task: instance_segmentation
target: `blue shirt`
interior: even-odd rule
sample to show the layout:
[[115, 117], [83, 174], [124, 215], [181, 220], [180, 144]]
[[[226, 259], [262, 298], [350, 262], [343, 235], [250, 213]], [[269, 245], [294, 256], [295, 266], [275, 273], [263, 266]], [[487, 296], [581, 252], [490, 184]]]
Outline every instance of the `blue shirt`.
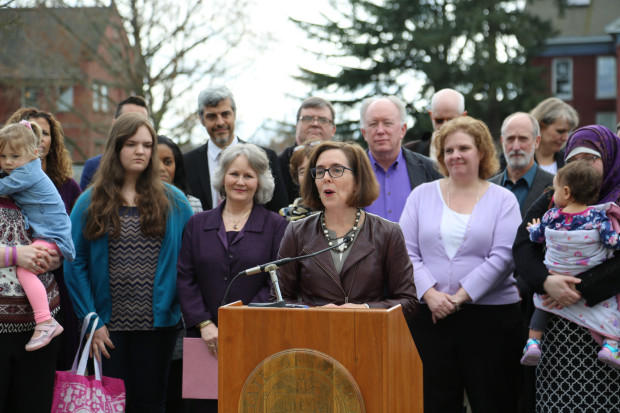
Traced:
[[538, 166], [536, 162], [535, 162], [526, 173], [519, 179], [514, 183], [510, 180], [507, 173], [507, 169], [504, 171], [501, 182], [501, 185], [512, 192], [516, 197], [521, 208], [532, 186], [537, 170]]
[[408, 175], [406, 162], [401, 149], [397, 158], [387, 171], [375, 160], [369, 151], [368, 155], [380, 188], [379, 197], [369, 206], [365, 209], [369, 212], [373, 213], [393, 222], [398, 222], [407, 199], [411, 191], [411, 186]]
[[58, 191], [50, 179], [41, 168], [41, 162], [38, 158], [26, 164], [13, 170], [10, 175], [0, 179], [0, 195], [11, 196], [24, 215], [26, 227], [32, 229], [34, 239], [41, 239], [56, 244], [61, 252], [64, 258], [70, 261], [75, 258], [75, 250], [71, 235], [71, 224], [63, 201]]

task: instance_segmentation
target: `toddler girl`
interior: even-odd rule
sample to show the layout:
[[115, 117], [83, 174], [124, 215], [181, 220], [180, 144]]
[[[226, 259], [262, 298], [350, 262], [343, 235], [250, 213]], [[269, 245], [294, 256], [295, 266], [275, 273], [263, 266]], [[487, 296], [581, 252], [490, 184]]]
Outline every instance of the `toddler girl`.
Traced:
[[[25, 218], [26, 227], [32, 229], [33, 244], [38, 244], [61, 253], [67, 260], [73, 260], [75, 251], [71, 237], [71, 226], [62, 200], [54, 185], [41, 168], [41, 162], [38, 156], [38, 147], [40, 139], [40, 130], [37, 125], [24, 121], [8, 125], [0, 129], [0, 167], [7, 176], [0, 178], [0, 196], [11, 196], [20, 209]], [[23, 267], [17, 267], [18, 279], [34, 311], [36, 325], [33, 335], [25, 347], [27, 351], [34, 351], [47, 345], [52, 339], [63, 331], [63, 327], [51, 316], [45, 288], [35, 273]], [[17, 261], [13, 251], [9, 260], [9, 248], [5, 254], [5, 265], [9, 266]], [[32, 271], [41, 271], [35, 262]]]
[[[613, 249], [620, 249], [617, 230], [608, 216], [617, 213], [615, 204], [611, 203], [593, 206], [587, 205], [597, 201], [603, 176], [587, 161], [581, 160], [569, 163], [558, 172], [554, 179], [554, 200], [557, 207], [546, 212], [541, 221], [535, 220], [527, 225], [532, 242], [546, 243], [545, 263], [550, 272], [563, 275], [575, 276], [601, 263], [613, 255]], [[547, 315], [546, 311], [552, 312], [590, 329], [595, 338], [603, 337], [602, 347], [598, 354], [598, 359], [615, 368], [620, 368], [620, 357], [618, 349], [618, 341], [620, 334], [620, 313], [615, 296], [592, 307], [586, 307], [583, 299], [573, 305], [559, 309], [542, 309], [542, 299], [536, 294], [534, 300], [537, 308], [531, 320], [529, 338], [525, 346], [521, 364], [528, 365], [537, 365], [541, 354], [540, 343], [546, 324]]]

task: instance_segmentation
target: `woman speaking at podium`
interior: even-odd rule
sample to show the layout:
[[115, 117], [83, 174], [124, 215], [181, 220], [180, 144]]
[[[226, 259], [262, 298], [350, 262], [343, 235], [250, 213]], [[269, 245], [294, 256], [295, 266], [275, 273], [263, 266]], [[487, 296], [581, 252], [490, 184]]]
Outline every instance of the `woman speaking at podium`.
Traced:
[[412, 266], [407, 253], [402, 233], [398, 225], [362, 210], [377, 198], [379, 188], [367, 156], [361, 147], [354, 143], [329, 141], [318, 145], [310, 157], [309, 168], [310, 173], [306, 173], [301, 182], [301, 194], [305, 205], [321, 212], [295, 222], [291, 222], [286, 231], [280, 247], [279, 257], [290, 257], [303, 255], [333, 246], [337, 246], [332, 250], [316, 256], [284, 265], [280, 269], [279, 279], [283, 298], [288, 302], [305, 304], [311, 306], [323, 306], [347, 308], [388, 308], [401, 303], [405, 317], [413, 313], [416, 303]]

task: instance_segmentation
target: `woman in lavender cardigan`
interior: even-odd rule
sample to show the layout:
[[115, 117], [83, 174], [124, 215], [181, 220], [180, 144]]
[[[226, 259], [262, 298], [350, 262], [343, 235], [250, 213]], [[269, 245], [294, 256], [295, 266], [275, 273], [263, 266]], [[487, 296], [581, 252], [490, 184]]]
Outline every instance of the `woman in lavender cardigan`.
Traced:
[[425, 412], [462, 412], [464, 389], [474, 412], [495, 412], [516, 410], [519, 373], [521, 317], [518, 303], [520, 299], [513, 276], [512, 244], [521, 219], [518, 202], [512, 192], [486, 181], [498, 168], [492, 137], [485, 124], [470, 117], [459, 117], [444, 125], [438, 133], [436, 144], [439, 166], [446, 178], [419, 186], [409, 196], [400, 220], [408, 251], [414, 267], [414, 276], [418, 297], [423, 302], [413, 324], [412, 333], [424, 366], [424, 398]]

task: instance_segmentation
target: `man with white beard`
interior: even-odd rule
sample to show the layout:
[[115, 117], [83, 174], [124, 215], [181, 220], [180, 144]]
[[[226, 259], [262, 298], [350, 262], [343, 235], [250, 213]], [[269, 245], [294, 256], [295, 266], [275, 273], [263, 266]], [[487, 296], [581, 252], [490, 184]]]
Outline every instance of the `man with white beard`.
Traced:
[[[532, 115], [522, 112], [517, 112], [508, 116], [502, 124], [500, 140], [507, 166], [503, 172], [489, 179], [490, 182], [503, 186], [514, 193], [519, 203], [522, 217], [524, 217], [529, 207], [543, 192], [547, 187], [553, 185], [553, 175], [545, 171], [537, 165], [534, 156], [541, 139], [539, 123]], [[522, 380], [518, 404], [520, 413], [534, 411], [535, 389], [535, 368], [522, 366]], [[519, 274], [514, 273], [521, 298], [521, 308], [524, 322], [523, 329], [523, 339], [525, 342], [527, 335], [527, 323], [530, 319], [534, 308], [532, 300], [533, 292]]]
[[507, 165], [504, 171], [488, 180], [506, 188], [514, 193], [519, 203], [522, 218], [530, 206], [542, 193], [546, 188], [553, 185], [553, 175], [539, 168], [534, 158], [535, 152], [539, 145], [541, 139], [539, 125], [536, 119], [528, 113], [517, 112], [508, 116], [504, 121], [501, 128], [501, 142]]

